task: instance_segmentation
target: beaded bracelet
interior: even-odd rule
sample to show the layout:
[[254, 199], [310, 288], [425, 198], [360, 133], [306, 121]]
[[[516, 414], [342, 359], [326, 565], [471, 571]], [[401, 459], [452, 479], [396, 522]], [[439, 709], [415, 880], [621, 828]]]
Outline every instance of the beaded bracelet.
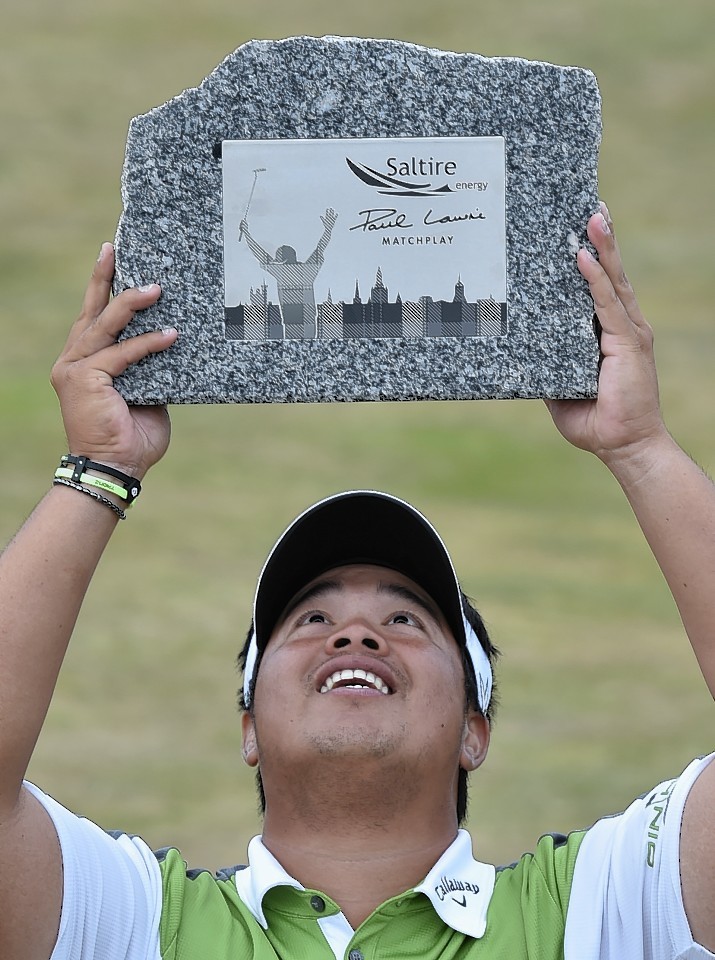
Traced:
[[93, 490], [73, 481], [62, 477], [55, 477], [53, 481], [53, 485], [62, 485], [78, 491], [91, 497], [100, 503], [110, 508], [117, 516], [121, 520], [126, 519], [126, 513], [112, 501]]

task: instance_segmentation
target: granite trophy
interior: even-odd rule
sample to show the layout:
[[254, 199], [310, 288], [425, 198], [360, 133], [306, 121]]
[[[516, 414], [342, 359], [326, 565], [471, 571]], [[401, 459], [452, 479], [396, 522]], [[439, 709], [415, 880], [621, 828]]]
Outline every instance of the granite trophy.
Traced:
[[126, 335], [167, 326], [178, 326], [180, 338], [170, 351], [145, 359], [117, 380], [118, 389], [131, 404], [510, 398], [585, 398], [596, 394], [599, 352], [591, 298], [574, 260], [589, 217], [598, 207], [597, 166], [601, 132], [600, 97], [595, 77], [588, 70], [523, 60], [443, 52], [397, 41], [301, 37], [278, 41], [250, 41], [225, 59], [201, 84], [131, 122], [122, 179], [123, 210], [117, 231], [115, 291], [152, 281], [162, 284], [162, 299], [134, 318]]

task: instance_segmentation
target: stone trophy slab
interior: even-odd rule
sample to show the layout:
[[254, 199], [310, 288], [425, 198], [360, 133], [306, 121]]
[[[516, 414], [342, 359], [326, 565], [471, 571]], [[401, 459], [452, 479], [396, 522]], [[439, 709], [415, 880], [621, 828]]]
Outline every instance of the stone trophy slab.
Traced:
[[122, 177], [123, 210], [117, 230], [115, 293], [129, 286], [159, 281], [164, 291], [158, 303], [135, 317], [126, 334], [175, 325], [181, 337], [168, 352], [145, 359], [117, 380], [118, 389], [132, 404], [590, 397], [596, 395], [599, 354], [591, 299], [574, 261], [588, 218], [598, 207], [597, 163], [601, 132], [600, 97], [595, 77], [588, 70], [517, 59], [442, 52], [398, 41], [301, 37], [278, 41], [251, 41], [232, 53], [201, 84], [131, 122]]

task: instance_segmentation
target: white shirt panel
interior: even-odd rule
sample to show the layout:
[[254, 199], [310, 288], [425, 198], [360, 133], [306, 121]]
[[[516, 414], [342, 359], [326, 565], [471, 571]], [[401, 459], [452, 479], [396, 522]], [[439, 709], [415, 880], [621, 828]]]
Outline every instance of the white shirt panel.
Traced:
[[53, 821], [61, 846], [63, 867], [63, 901], [59, 935], [50, 960], [160, 960], [159, 930], [162, 896], [162, 881], [156, 857], [142, 840], [124, 835], [116, 840], [89, 820], [76, 816], [32, 784], [26, 783], [26, 788], [43, 806]]
[[664, 782], [633, 803], [623, 814], [599, 821], [586, 835], [577, 856], [567, 916], [564, 947], [565, 960], [712, 960], [715, 955], [694, 942], [684, 909], [680, 877], [680, 835], [683, 811], [688, 794], [697, 777], [715, 755], [692, 762], [678, 779]]

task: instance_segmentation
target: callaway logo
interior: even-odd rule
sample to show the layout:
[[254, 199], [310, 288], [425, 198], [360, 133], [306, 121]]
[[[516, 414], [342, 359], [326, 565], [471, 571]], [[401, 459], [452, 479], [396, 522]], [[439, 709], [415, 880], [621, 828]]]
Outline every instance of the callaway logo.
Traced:
[[444, 901], [449, 894], [460, 892], [462, 897], [452, 896], [451, 899], [460, 906], [465, 907], [467, 902], [466, 893], [478, 894], [480, 891], [479, 885], [442, 876], [439, 882], [435, 888], [435, 893], [440, 901]]
[[[377, 188], [377, 192], [384, 195], [403, 196], [438, 196], [453, 193], [452, 188], [447, 183], [435, 188], [431, 182], [423, 183], [411, 182], [386, 173], [380, 172], [346, 157], [346, 161], [351, 171], [362, 181], [369, 186]], [[389, 158], [388, 165], [392, 174], [398, 173], [402, 176], [409, 175], [417, 176], [448, 175], [455, 171], [451, 168], [456, 168], [456, 163], [450, 162], [416, 160], [416, 158], [411, 158], [412, 162], [397, 164], [393, 158]]]

